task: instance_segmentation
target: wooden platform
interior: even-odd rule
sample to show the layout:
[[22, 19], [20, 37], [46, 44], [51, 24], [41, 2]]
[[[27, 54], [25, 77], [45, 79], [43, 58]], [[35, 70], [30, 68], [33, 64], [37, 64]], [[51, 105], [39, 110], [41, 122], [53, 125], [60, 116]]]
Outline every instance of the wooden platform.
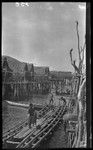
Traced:
[[[20, 132], [21, 133], [19, 133], [13, 137], [16, 138], [20, 139], [25, 137], [29, 134], [34, 131], [35, 133], [36, 127], [37, 126], [35, 126], [30, 129], [29, 128], [28, 124], [27, 126], [23, 128]], [[41, 125], [44, 120], [46, 122], [42, 125], [45, 126], [49, 121], [50, 119], [51, 121], [51, 118], [47, 120], [46, 118], [42, 118], [37, 120], [37, 125]], [[52, 116], [53, 115], [53, 111], [50, 110], [47, 114], [48, 116]]]
[[23, 138], [26, 132], [27, 133], [28, 131], [31, 132], [31, 128], [30, 130], [28, 126], [27, 126], [23, 128], [22, 131], [15, 136], [13, 137], [16, 138]]

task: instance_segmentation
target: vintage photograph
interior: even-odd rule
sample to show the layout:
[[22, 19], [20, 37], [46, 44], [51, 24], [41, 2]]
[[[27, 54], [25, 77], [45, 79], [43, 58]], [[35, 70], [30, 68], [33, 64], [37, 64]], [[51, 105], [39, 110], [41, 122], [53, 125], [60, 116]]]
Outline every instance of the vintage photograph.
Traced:
[[86, 2], [3, 2], [2, 5], [2, 148], [10, 149], [25, 148], [35, 149], [58, 148], [87, 148], [87, 136], [86, 97]]

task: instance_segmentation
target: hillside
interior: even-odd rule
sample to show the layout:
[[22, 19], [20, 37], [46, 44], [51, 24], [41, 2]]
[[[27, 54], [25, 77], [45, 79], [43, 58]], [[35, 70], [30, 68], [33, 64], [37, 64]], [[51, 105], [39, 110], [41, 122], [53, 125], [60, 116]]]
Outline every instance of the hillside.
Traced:
[[[17, 72], [22, 73], [24, 70], [25, 62], [21, 62], [14, 58], [9, 56], [4, 56], [6, 55], [2, 56], [2, 63], [3, 65], [3, 61], [5, 57], [6, 57], [10, 68], [15, 72]], [[45, 68], [47, 67], [40, 67], [34, 66], [34, 70], [36, 74], [44, 74], [45, 72]], [[30, 70], [32, 64], [27, 63], [28, 65], [28, 69]]]
[[[10, 68], [15, 72], [17, 72], [22, 73], [24, 70], [25, 62], [18, 61], [18, 60], [12, 57], [9, 56], [4, 56], [6, 55], [2, 56], [2, 63], [4, 58], [5, 57], [6, 57]], [[66, 72], [62, 71], [64, 72], [60, 71], [50, 71], [50, 75], [54, 77], [63, 78], [64, 77], [71, 78], [72, 77], [72, 73], [70, 72]], [[45, 68], [48, 68], [46, 67], [34, 66], [34, 70], [37, 75], [43, 75], [45, 72]], [[27, 63], [28, 65], [28, 69], [30, 70], [32, 64]]]

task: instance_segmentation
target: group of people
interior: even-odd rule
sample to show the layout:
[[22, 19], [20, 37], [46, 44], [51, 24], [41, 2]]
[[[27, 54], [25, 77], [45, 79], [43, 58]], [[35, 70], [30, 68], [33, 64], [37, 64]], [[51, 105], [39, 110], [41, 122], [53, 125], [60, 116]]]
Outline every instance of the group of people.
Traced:
[[[30, 128], [35, 125], [36, 125], [37, 119], [37, 112], [36, 112], [33, 104], [31, 103], [30, 103], [28, 111], [29, 117], [29, 121], [28, 125], [29, 123], [29, 128]], [[54, 98], [52, 93], [51, 95], [49, 103], [49, 106], [53, 106], [54, 102]], [[64, 97], [61, 97], [59, 100], [59, 102], [62, 101], [64, 106], [65, 103], [66, 105], [66, 101]]]
[[[33, 104], [31, 103], [30, 103], [28, 111], [29, 117], [29, 121], [28, 122], [29, 128], [30, 128], [35, 125], [36, 125], [37, 119], [37, 112], [36, 112]], [[52, 106], [54, 102], [53, 95], [52, 93], [49, 103], [49, 105]]]

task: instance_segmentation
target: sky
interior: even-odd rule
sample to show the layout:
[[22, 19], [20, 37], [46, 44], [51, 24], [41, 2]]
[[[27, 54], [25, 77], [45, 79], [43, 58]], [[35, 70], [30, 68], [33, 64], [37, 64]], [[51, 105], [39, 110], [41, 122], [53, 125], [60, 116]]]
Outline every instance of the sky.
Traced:
[[85, 39], [84, 39], [86, 31], [86, 3], [74, 2], [33, 2], [27, 3], [29, 2], [25, 3], [2, 3], [2, 55], [7, 55], [15, 58], [21, 61], [32, 63], [36, 66], [49, 66], [50, 70], [65, 71], [69, 71], [73, 72], [74, 70], [72, 66], [71, 65], [69, 53], [70, 49], [73, 48], [73, 57], [76, 61], [77, 65], [78, 63], [78, 57], [77, 40], [76, 25], [75, 21], [79, 21], [80, 46], [83, 46], [84, 42]]

